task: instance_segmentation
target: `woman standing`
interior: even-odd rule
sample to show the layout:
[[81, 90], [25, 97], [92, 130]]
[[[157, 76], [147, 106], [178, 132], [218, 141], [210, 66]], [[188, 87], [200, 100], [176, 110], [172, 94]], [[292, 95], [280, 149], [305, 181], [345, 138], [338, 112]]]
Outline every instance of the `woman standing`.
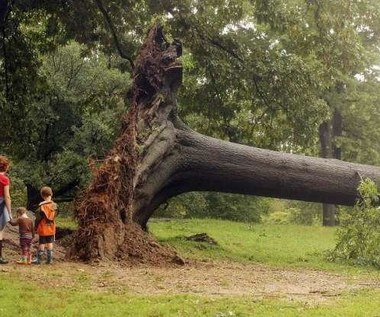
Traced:
[[0, 156], [0, 264], [4, 264], [9, 263], [3, 257], [2, 253], [3, 241], [3, 231], [6, 225], [11, 218], [11, 205], [10, 188], [9, 190], [10, 182], [9, 178], [6, 174], [9, 168], [9, 160], [4, 156]]

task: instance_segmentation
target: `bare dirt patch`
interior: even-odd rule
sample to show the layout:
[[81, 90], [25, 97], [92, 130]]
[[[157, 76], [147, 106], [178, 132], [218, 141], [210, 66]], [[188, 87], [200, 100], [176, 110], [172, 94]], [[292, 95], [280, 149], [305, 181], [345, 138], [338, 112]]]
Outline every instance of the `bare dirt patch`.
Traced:
[[232, 262], [189, 262], [182, 266], [174, 265], [157, 266], [147, 265], [126, 265], [122, 263], [106, 262], [91, 265], [77, 262], [69, 262], [64, 260], [64, 248], [57, 242], [56, 249], [56, 261], [52, 266], [43, 264], [39, 266], [20, 266], [15, 263], [18, 257], [18, 246], [17, 235], [7, 229], [5, 236], [5, 250], [10, 263], [0, 267], [0, 275], [5, 272], [10, 274], [15, 273], [24, 279], [60, 288], [71, 288], [114, 293], [149, 295], [166, 294], [164, 295], [189, 294], [204, 296], [249, 296], [255, 299], [270, 298], [279, 298], [300, 301], [309, 305], [314, 305], [324, 302], [328, 302], [346, 292], [366, 288], [380, 288], [380, 280], [353, 280], [343, 275], [308, 269], [301, 269], [277, 268], [259, 264], [244, 264]]

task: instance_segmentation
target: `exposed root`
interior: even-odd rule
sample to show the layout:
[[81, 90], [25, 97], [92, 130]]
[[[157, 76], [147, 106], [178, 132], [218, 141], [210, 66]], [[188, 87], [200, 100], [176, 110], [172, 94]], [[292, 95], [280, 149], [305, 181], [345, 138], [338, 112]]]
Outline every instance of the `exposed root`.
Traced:
[[129, 94], [130, 102], [130, 109], [123, 119], [122, 130], [111, 151], [100, 168], [93, 167], [93, 180], [90, 186], [76, 202], [76, 217], [80, 227], [74, 235], [72, 246], [68, 252], [67, 257], [87, 261], [98, 259], [123, 260], [134, 262], [149, 262], [154, 263], [171, 261], [178, 258], [175, 252], [159, 245], [137, 225], [133, 223], [133, 212], [132, 208], [135, 191], [135, 179], [138, 169], [138, 165], [145, 153], [138, 153], [137, 148], [139, 144], [143, 144], [149, 136], [139, 132], [151, 126], [156, 108], [149, 112], [152, 107], [158, 107], [157, 103], [151, 102], [162, 87], [164, 80], [165, 68], [163, 64], [167, 65], [168, 61], [163, 59], [162, 55], [168, 45], [162, 33], [161, 27], [156, 25], [150, 31], [137, 59], [134, 74], [134, 82]]

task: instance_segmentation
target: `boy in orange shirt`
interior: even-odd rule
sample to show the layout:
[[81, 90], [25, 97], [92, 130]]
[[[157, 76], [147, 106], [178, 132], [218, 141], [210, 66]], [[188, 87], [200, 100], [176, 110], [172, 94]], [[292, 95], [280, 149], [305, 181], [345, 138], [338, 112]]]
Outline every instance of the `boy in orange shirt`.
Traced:
[[58, 213], [56, 203], [52, 199], [53, 193], [51, 188], [47, 186], [41, 188], [40, 193], [43, 200], [39, 205], [39, 207], [36, 212], [35, 226], [37, 234], [39, 235], [39, 244], [38, 251], [36, 259], [33, 260], [32, 264], [40, 264], [46, 248], [47, 258], [46, 264], [52, 264], [53, 260], [53, 245], [55, 238], [56, 230], [55, 219]]

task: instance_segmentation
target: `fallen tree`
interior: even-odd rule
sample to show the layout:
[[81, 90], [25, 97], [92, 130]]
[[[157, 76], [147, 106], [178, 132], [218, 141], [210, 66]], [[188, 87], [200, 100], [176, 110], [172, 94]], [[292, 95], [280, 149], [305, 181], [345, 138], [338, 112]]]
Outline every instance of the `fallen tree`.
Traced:
[[196, 133], [184, 124], [177, 115], [176, 92], [182, 81], [182, 67], [180, 62], [181, 46], [179, 42], [167, 43], [160, 26], [156, 25], [150, 31], [135, 63], [133, 83], [129, 96], [130, 107], [123, 119], [123, 128], [110, 153], [102, 165], [94, 168], [93, 182], [78, 200], [76, 210], [79, 226], [68, 254], [83, 260], [102, 259], [123, 259], [152, 262], [166, 260], [178, 260], [174, 252], [157, 244], [143, 229], [157, 207], [171, 197], [188, 191], [214, 191], [265, 196], [346, 205], [353, 205], [357, 197], [357, 187], [362, 177], [369, 177], [380, 184], [380, 168], [328, 159], [315, 158], [266, 150], [227, 142]]

